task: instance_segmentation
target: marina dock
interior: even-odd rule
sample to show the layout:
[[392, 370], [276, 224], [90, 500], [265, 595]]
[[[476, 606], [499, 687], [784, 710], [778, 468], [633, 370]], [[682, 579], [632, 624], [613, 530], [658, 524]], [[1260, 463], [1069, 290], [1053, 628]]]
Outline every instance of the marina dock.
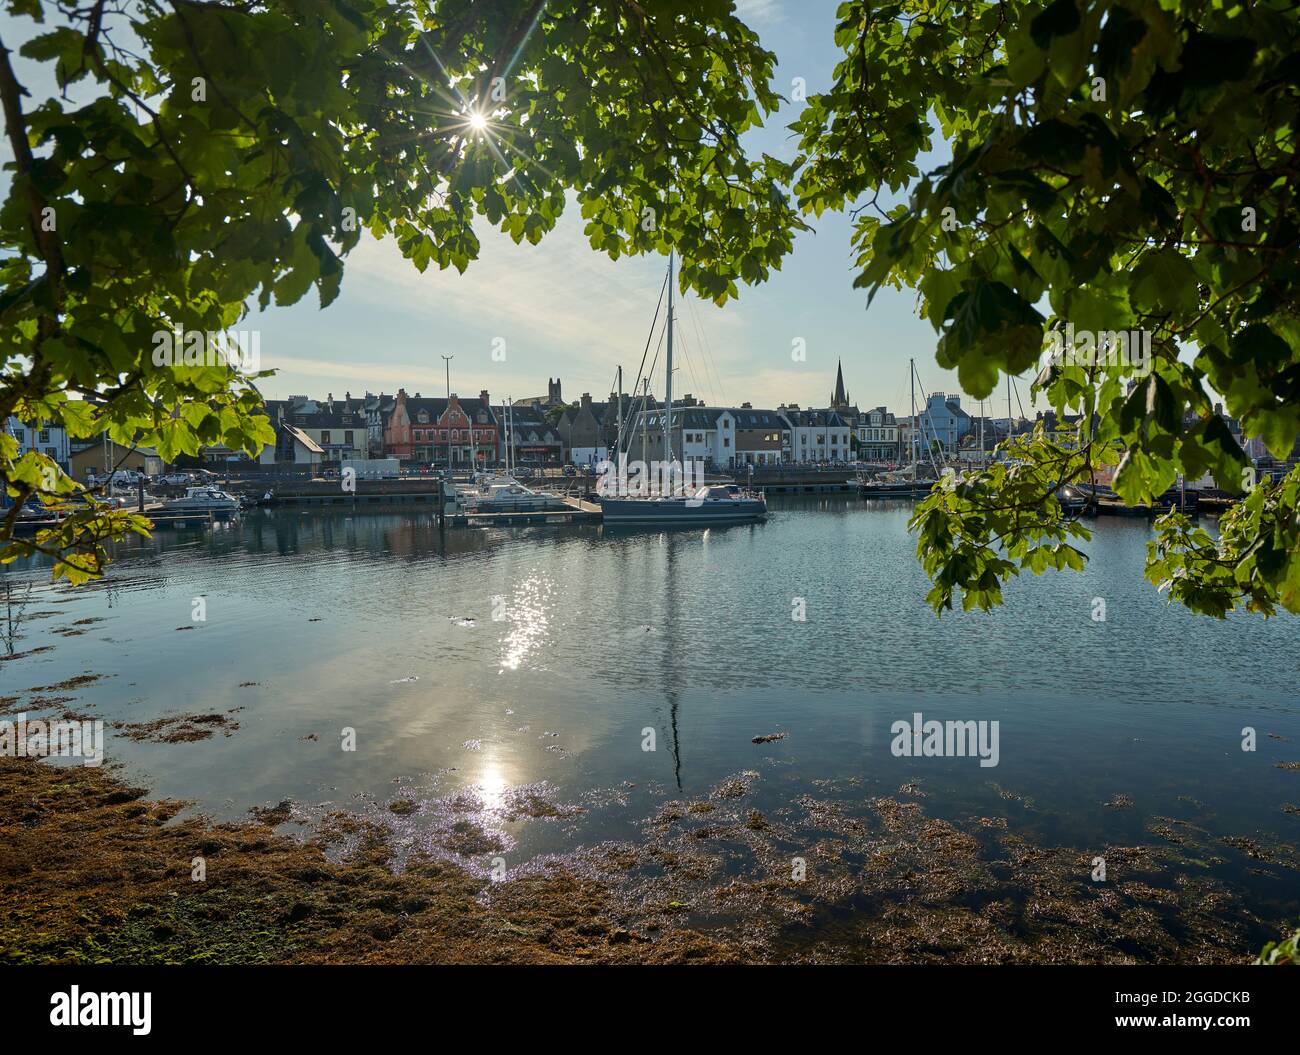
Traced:
[[447, 527], [494, 526], [508, 526], [538, 524], [582, 524], [599, 523], [603, 520], [600, 505], [582, 499], [567, 497], [562, 500], [567, 508], [538, 511], [518, 512], [469, 512], [445, 516], [444, 522]]

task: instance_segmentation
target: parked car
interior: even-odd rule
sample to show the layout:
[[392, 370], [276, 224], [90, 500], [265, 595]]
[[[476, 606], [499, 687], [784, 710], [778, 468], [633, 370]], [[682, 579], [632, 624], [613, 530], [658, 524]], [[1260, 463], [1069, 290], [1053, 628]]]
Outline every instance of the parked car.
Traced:
[[195, 478], [193, 475], [187, 472], [173, 472], [162, 475], [157, 482], [163, 485], [170, 486], [188, 486], [194, 482]]
[[143, 482], [147, 482], [148, 478], [136, 470], [130, 469], [120, 469], [111, 473], [91, 474], [89, 480], [92, 486], [102, 486], [107, 485], [114, 488], [121, 487], [136, 487]]

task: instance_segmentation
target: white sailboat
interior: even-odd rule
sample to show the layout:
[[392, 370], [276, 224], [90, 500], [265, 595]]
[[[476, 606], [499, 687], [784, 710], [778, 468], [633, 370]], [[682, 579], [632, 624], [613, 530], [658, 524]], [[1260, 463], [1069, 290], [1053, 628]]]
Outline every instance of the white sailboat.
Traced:
[[[676, 481], [681, 475], [679, 466], [677, 473], [666, 473], [668, 493], [644, 496], [598, 496], [604, 524], [614, 526], [684, 526], [689, 527], [762, 521], [767, 515], [766, 499], [762, 494], [744, 491], [736, 485], [714, 485], [695, 488], [689, 494], [682, 493]], [[663, 457], [666, 465], [674, 465], [672, 441], [673, 312], [673, 257], [670, 252], [667, 286], [668, 293], [665, 416], [663, 426]]]
[[[922, 430], [920, 438], [925, 444], [931, 463], [929, 467], [922, 466], [918, 452], [918, 428], [920, 421], [916, 412], [915, 386], [916, 378], [914, 360], [909, 360], [909, 384], [911, 392], [911, 431], [909, 441], [911, 456], [909, 464], [893, 471], [880, 473], [870, 478], [859, 477], [858, 486], [860, 496], [864, 498], [912, 498], [923, 497], [930, 492], [940, 473], [940, 468], [934, 457], [933, 447]], [[930, 421], [928, 407], [924, 419]]]

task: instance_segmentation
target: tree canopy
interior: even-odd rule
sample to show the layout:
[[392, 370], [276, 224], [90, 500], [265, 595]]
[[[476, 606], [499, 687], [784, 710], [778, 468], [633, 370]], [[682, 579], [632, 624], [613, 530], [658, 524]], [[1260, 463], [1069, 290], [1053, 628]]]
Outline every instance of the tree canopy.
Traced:
[[[472, 224], [480, 216], [518, 241], [538, 242], [575, 194], [593, 247], [613, 255], [679, 249], [683, 283], [720, 302], [780, 263], [800, 225], [788, 195], [789, 165], [742, 150], [740, 137], [780, 103], [770, 83], [775, 59], [722, 0], [662, 0], [609, 6], [576, 1], [277, 0], [271, 3], [97, 1], [49, 5], [50, 27], [21, 47], [21, 55], [44, 64], [58, 90], [33, 102], [0, 40], [0, 94], [14, 163], [0, 218], [0, 417], [64, 426], [73, 438], [96, 436], [156, 448], [165, 460], [213, 443], [254, 452], [273, 439], [252, 371], [238, 354], [212, 362], [155, 362], [157, 333], [227, 333], [255, 308], [292, 304], [314, 289], [324, 307], [338, 295], [348, 253], [366, 231], [393, 238], [415, 267], [467, 268], [480, 249]], [[107, 510], [41, 452], [19, 457], [15, 438], [0, 432], [0, 471], [12, 499], [76, 509], [58, 528], [29, 540], [13, 537], [17, 504], [0, 519], [0, 562], [39, 550], [56, 557], [55, 573], [77, 581], [100, 570], [109, 537], [146, 528], [142, 518]], [[36, 0], [6, 0], [8, 14], [42, 21], [47, 13]]]
[[[810, 97], [793, 125], [801, 153], [792, 164], [745, 151], [740, 137], [777, 109], [773, 56], [724, 0], [405, 2], [322, 0], [235, 3], [98, 1], [54, 6], [56, 23], [21, 49], [52, 71], [61, 91], [32, 103], [0, 42], [0, 99], [15, 160], [0, 227], [0, 413], [156, 447], [165, 458], [216, 443], [254, 451], [270, 438], [252, 373], [227, 364], [156, 367], [151, 340], [160, 330], [223, 331], [258, 308], [337, 296], [347, 256], [365, 230], [394, 238], [415, 267], [468, 267], [478, 251], [472, 222], [480, 216], [518, 240], [539, 241], [574, 195], [593, 248], [610, 254], [679, 251], [682, 285], [721, 302], [778, 268], [798, 231], [828, 210], [853, 210], [858, 288], [915, 288], [919, 313], [935, 327], [937, 360], [981, 399], [1005, 376], [1036, 369], [1053, 334], [1096, 334], [1092, 355], [1060, 354], [1038, 373], [1035, 388], [1073, 429], [1015, 439], [996, 466], [946, 477], [913, 519], [934, 607], [992, 607], [1018, 571], [1083, 567], [1085, 527], [1062, 511], [1055, 491], [1108, 465], [1126, 502], [1150, 502], [1178, 478], [1206, 474], [1242, 498], [1212, 535], [1178, 513], [1160, 519], [1147, 577], [1196, 612], [1300, 610], [1300, 475], [1253, 486], [1245, 453], [1212, 405], [1217, 392], [1244, 431], [1285, 459], [1300, 428], [1299, 223], [1296, 205], [1300, 19], [1292, 0], [910, 0], [842, 3], [835, 35], [843, 54], [828, 91]], [[14, 509], [0, 523], [0, 561], [43, 548], [73, 580], [99, 571], [105, 539], [144, 523], [88, 505], [45, 537], [13, 539]], [[79, 497], [80, 487], [0, 434], [0, 468], [12, 497], [56, 504]], [[11, 16], [41, 18], [37, 0], [5, 0]], [[943, 142], [952, 161], [923, 172], [924, 155]], [[1150, 358], [1120, 355], [1136, 333]]]
[[[836, 41], [845, 51], [830, 91], [813, 98], [796, 123], [803, 149], [796, 189], [801, 210], [860, 208], [854, 227], [859, 285], [872, 297], [884, 285], [917, 289], [919, 313], [936, 329], [938, 364], [955, 369], [965, 392], [988, 397], [1003, 374], [1036, 369], [1054, 331], [1098, 334], [1093, 352], [1056, 356], [1035, 379], [1058, 419], [1081, 416], [1070, 435], [1038, 433], [1010, 445], [1007, 460], [986, 470], [949, 475], [915, 511], [919, 556], [934, 582], [933, 605], [989, 608], [1000, 601], [1003, 582], [1022, 569], [1081, 568], [1086, 557], [1072, 542], [1089, 533], [1060, 510], [1056, 488], [1118, 463], [1113, 486], [1127, 503], [1149, 503], [1176, 481], [1211, 473], [1220, 488], [1249, 495], [1224, 517], [1217, 538], [1176, 512], [1161, 518], [1148, 558], [1147, 577], [1194, 611], [1220, 616], [1239, 604], [1254, 611], [1300, 610], [1300, 475], [1253, 487], [1249, 461], [1211, 402], [1217, 391], [1247, 437], [1261, 437], [1277, 459], [1287, 459], [1300, 428], [1300, 218], [1296, 206], [1300, 18], [1291, 0], [1241, 4], [1210, 0], [974, 0], [914, 0], [877, 4], [854, 0], [840, 7]], [[941, 138], [951, 146], [952, 162], [923, 173], [917, 160]], [[1146, 334], [1150, 358], [1100, 353], [1125, 350], [1116, 334]], [[907, 193], [907, 202], [889, 210], [872, 207], [882, 189]]]

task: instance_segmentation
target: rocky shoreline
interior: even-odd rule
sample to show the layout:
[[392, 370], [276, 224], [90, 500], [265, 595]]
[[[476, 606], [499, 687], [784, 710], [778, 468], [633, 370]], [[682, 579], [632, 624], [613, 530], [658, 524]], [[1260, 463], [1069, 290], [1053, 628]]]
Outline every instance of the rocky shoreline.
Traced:
[[[661, 931], [653, 938], [613, 915], [610, 895], [600, 884], [562, 870], [493, 885], [491, 899], [482, 898], [486, 883], [447, 863], [411, 859], [399, 875], [388, 868], [389, 850], [378, 833], [363, 832], [347, 861], [331, 861], [323, 841], [276, 835], [264, 823], [213, 824], [196, 817], [172, 822], [184, 803], [154, 800], [104, 769], [3, 758], [0, 766], [0, 963], [448, 963], [731, 962], [738, 956], [728, 945], [687, 930]], [[205, 878], [194, 879], [201, 860]]]
[[1088, 883], [1088, 856], [1080, 851], [1037, 846], [1008, 830], [1005, 818], [983, 818], [969, 830], [925, 815], [922, 790], [908, 785], [895, 798], [868, 799], [866, 814], [856, 815], [833, 795], [805, 798], [769, 818], [746, 802], [755, 773], [736, 775], [699, 802], [665, 802], [634, 843], [604, 844], [535, 862], [497, 883], [469, 865], [479, 846], [453, 842], [451, 857], [406, 851], [395, 868], [395, 830], [365, 815], [335, 814], [300, 838], [273, 831], [289, 817], [288, 809], [258, 810], [247, 824], [217, 824], [200, 817], [178, 817], [185, 803], [154, 799], [115, 770], [2, 758], [0, 770], [0, 963], [731, 963], [736, 962], [1249, 963], [1259, 949], [1258, 934], [1282, 935], [1285, 921], [1260, 919], [1206, 869], [1198, 868], [1189, 826], [1173, 827], [1180, 842], [1108, 848], [1109, 882]]

